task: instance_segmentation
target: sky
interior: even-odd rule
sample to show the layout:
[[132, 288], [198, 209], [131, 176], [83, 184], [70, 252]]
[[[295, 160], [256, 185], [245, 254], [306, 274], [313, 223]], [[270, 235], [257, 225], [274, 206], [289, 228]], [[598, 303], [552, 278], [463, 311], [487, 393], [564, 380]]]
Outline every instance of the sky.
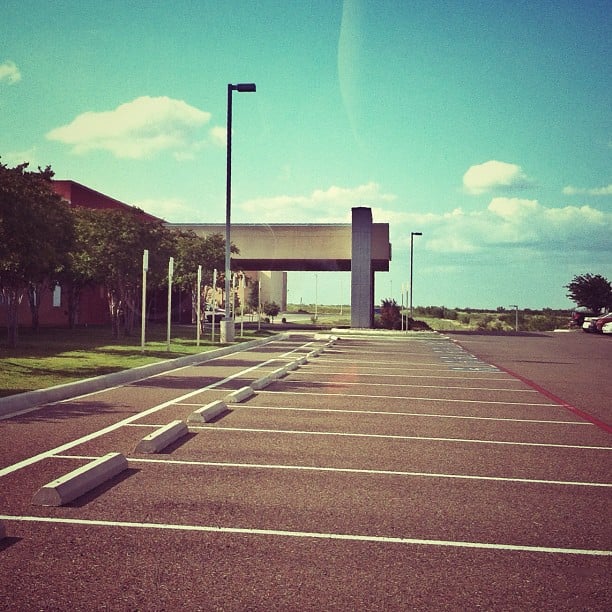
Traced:
[[[576, 274], [600, 274], [612, 281], [612, 6], [608, 0], [213, 0], [161, 2], [4, 0], [0, 25], [0, 162], [12, 166], [27, 160], [33, 168], [51, 165], [58, 179], [71, 179], [172, 222], [225, 222], [227, 83], [254, 82], [258, 91], [233, 94], [232, 155], [232, 221], [239, 223], [349, 223], [352, 206], [371, 206], [375, 222], [389, 223], [393, 257], [389, 272], [376, 273], [376, 299], [408, 300], [411, 231], [424, 234], [414, 237], [413, 304], [481, 308], [571, 308], [565, 287]], [[350, 273], [289, 273], [289, 302], [350, 303]]]

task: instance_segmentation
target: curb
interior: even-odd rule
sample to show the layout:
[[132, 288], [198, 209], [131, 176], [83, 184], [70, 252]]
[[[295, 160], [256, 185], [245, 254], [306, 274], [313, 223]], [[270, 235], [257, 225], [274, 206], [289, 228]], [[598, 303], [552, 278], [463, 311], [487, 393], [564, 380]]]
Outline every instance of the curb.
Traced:
[[158, 453], [166, 447], [182, 437], [188, 434], [188, 429], [186, 425], [183, 421], [177, 420], [169, 423], [141, 439], [135, 448], [134, 453], [149, 454]]
[[127, 469], [128, 465], [127, 460], [122, 454], [113, 452], [91, 462], [41, 487], [32, 498], [32, 505], [49, 506], [62, 506], [81, 496]]
[[204, 353], [190, 355], [96, 377], [56, 386], [0, 398], [0, 416], [4, 416], [44, 404], [59, 402], [70, 398], [103, 390], [112, 387], [134, 382], [142, 379], [186, 366], [199, 364], [213, 359], [268, 343], [282, 338], [287, 334], [281, 334], [270, 337], [233, 345]]

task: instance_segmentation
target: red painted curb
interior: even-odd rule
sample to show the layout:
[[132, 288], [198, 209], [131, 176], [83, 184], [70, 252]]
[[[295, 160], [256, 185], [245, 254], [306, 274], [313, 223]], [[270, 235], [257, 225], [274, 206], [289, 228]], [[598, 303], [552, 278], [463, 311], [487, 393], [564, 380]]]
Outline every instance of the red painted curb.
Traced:
[[548, 399], [556, 403], [585, 420], [593, 424], [608, 433], [612, 433], [612, 426], [591, 415], [585, 411], [570, 404], [539, 385], [533, 381], [515, 372], [497, 364], [491, 363], [491, 365], [521, 381], [543, 395]]

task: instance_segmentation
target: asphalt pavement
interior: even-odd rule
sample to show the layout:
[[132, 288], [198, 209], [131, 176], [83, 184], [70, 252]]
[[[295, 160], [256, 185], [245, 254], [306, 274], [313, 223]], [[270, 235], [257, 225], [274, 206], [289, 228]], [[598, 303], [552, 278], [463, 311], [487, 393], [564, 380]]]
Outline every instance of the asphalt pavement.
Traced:
[[[0, 540], [0, 610], [425, 610], [612, 610], [611, 454], [609, 378], [589, 383], [587, 374], [606, 374], [610, 361], [610, 339], [577, 334], [502, 336], [419, 333], [404, 335], [343, 333], [337, 338], [297, 333], [259, 347], [0, 419], [0, 526], [7, 536]], [[38, 488], [113, 451], [124, 454], [129, 469], [64, 506], [50, 507], [31, 504]], [[138, 440], [175, 420], [186, 421], [195, 410], [274, 373], [277, 377], [242, 401], [228, 402], [226, 411], [210, 422], [189, 423], [189, 433], [155, 455], [136, 452]], [[297, 368], [278, 376], [279, 369], [291, 364]]]

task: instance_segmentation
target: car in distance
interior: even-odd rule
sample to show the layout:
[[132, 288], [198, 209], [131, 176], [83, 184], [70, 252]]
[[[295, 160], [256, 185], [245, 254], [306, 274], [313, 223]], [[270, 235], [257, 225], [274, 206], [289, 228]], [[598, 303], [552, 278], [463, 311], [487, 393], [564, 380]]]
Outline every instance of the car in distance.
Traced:
[[602, 327], [602, 333], [604, 334], [608, 334], [612, 335], [612, 322], [606, 322], [608, 323], [604, 323]]
[[598, 318], [594, 322], [594, 331], [598, 333], [603, 333], [603, 326], [608, 323], [612, 322], [612, 314], [609, 313]]
[[585, 307], [578, 307], [572, 312], [571, 317], [569, 323], [570, 328], [582, 328], [586, 317], [594, 317], [599, 316], [598, 313], [591, 310]]
[[[215, 321], [219, 321], [225, 319], [225, 309], [215, 308], [214, 311], [214, 315]], [[208, 323], [212, 323], [213, 317], [213, 309], [206, 309], [204, 313], [205, 319]]]
[[582, 326], [583, 331], [590, 333], [598, 331], [596, 327], [596, 321], [601, 318], [610, 315], [610, 313], [605, 313], [599, 315], [593, 316], [589, 316], [585, 317]]

